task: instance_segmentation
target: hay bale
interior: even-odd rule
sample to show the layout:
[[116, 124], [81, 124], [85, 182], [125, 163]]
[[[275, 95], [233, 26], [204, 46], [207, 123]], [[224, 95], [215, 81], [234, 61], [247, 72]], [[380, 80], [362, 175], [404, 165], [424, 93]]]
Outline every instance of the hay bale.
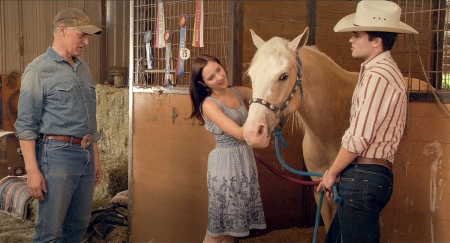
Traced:
[[97, 85], [97, 98], [98, 102], [97, 107], [97, 115], [98, 131], [103, 135], [99, 143], [98, 143], [100, 154], [105, 156], [119, 158], [124, 157], [128, 158], [128, 136], [129, 132], [128, 93], [128, 89], [123, 89], [102, 85]]
[[105, 156], [101, 158], [102, 167], [104, 172], [103, 181], [95, 188], [94, 195], [94, 202], [107, 200], [107, 203], [117, 193], [128, 189], [128, 162], [126, 158], [115, 158]]
[[98, 129], [102, 136], [101, 140], [98, 143], [101, 162], [104, 174], [102, 183], [96, 187], [94, 194], [94, 206], [103, 206], [98, 202], [108, 202], [118, 192], [128, 189], [128, 137], [129, 133], [128, 98], [128, 89], [124, 89], [101, 85], [97, 85], [97, 117]]

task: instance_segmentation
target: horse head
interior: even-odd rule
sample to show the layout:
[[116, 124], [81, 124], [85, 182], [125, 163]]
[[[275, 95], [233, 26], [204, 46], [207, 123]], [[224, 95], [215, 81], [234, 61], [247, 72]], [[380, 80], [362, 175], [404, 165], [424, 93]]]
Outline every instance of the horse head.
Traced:
[[308, 28], [306, 28], [303, 33], [291, 41], [278, 37], [274, 37], [266, 42], [262, 39], [251, 29], [252, 41], [258, 49], [253, 58], [247, 72], [251, 79], [253, 92], [253, 97], [251, 101], [247, 120], [244, 126], [243, 136], [249, 145], [255, 148], [262, 148], [267, 147], [270, 140], [269, 136], [277, 125], [283, 126], [285, 121], [285, 117], [297, 110], [300, 105], [302, 92], [301, 83], [302, 74], [301, 69], [301, 61], [298, 57], [297, 53], [298, 49], [305, 45], [309, 34]]

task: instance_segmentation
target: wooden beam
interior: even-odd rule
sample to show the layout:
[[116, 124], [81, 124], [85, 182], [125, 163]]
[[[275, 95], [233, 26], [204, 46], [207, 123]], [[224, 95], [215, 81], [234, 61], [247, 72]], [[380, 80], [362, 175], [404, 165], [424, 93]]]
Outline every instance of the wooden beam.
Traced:
[[242, 85], [243, 46], [243, 0], [229, 0], [229, 31], [228, 58], [228, 78], [231, 85]]
[[308, 15], [307, 22], [309, 29], [309, 35], [307, 44], [310, 45], [315, 45], [316, 27], [316, 17], [317, 5], [316, 0], [308, 0], [307, 4], [308, 8]]
[[109, 80], [108, 71], [108, 64], [107, 43], [107, 37], [106, 18], [107, 20], [106, 11], [106, 0], [101, 0], [100, 2], [101, 28], [102, 30], [100, 47], [101, 49], [100, 58], [101, 62], [100, 67], [100, 80], [98, 80], [99, 83], [104, 84], [106, 80], [107, 81]]

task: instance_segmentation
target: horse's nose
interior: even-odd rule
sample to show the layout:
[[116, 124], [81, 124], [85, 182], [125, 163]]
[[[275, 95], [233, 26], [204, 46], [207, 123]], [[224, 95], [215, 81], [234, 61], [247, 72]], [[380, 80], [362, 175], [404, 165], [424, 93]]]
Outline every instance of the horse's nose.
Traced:
[[263, 125], [259, 125], [258, 128], [257, 132], [257, 136], [262, 136], [264, 132], [266, 129], [267, 128]]
[[259, 123], [247, 124], [244, 128], [244, 138], [251, 147], [256, 148], [263, 148], [267, 146], [268, 144], [268, 128], [266, 123], [264, 122], [257, 122]]

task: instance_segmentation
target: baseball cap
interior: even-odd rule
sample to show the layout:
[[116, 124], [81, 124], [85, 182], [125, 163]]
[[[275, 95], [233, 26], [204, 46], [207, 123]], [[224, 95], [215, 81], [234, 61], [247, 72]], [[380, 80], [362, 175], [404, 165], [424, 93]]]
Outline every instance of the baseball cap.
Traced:
[[78, 9], [74, 8], [66, 8], [57, 14], [54, 19], [53, 23], [55, 28], [62, 24], [68, 27], [75, 27], [81, 31], [88, 34], [101, 34], [102, 30], [99, 28], [93, 25], [92, 22], [86, 14], [82, 11]]

